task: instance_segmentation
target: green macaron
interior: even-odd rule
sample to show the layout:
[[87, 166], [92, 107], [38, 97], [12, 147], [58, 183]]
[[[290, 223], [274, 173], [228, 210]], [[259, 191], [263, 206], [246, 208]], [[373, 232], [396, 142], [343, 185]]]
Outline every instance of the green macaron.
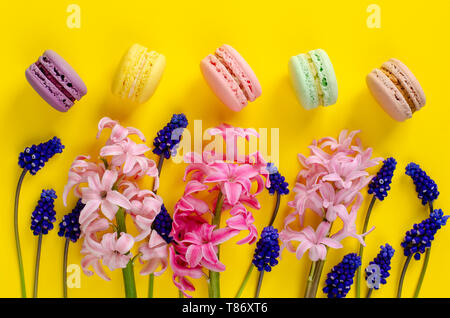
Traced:
[[316, 49], [304, 54], [300, 54], [296, 56], [291, 57], [289, 63], [289, 71], [296, 95], [303, 107], [308, 110], [321, 106], [329, 106], [336, 103], [338, 95], [338, 89], [337, 82], [333, 66], [326, 52], [321, 49]]

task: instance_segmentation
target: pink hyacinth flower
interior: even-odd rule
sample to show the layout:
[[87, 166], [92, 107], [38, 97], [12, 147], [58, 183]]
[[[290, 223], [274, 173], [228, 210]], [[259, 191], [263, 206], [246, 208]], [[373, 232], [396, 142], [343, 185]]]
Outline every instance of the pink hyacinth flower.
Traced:
[[85, 161], [91, 158], [88, 156], [77, 156], [73, 162], [69, 170], [68, 177], [68, 181], [64, 188], [63, 195], [63, 202], [66, 207], [67, 205], [67, 197], [71, 189], [74, 188], [74, 193], [77, 197], [81, 197], [81, 193], [80, 184], [87, 182], [87, 178], [95, 174], [103, 174], [105, 169], [103, 163], [97, 164], [91, 162]]
[[192, 212], [194, 211], [200, 214], [206, 213], [210, 211], [208, 204], [202, 200], [194, 197], [193, 194], [203, 191], [207, 190], [208, 186], [203, 184], [196, 180], [191, 180], [186, 186], [183, 197], [177, 202], [176, 206], [176, 210], [190, 211]]
[[107, 233], [102, 236], [101, 243], [94, 237], [90, 235], [90, 239], [85, 239], [81, 253], [86, 255], [82, 260], [81, 264], [83, 270], [86, 275], [90, 276], [94, 273], [90, 271], [87, 268], [92, 265], [96, 273], [102, 278], [106, 280], [110, 280], [103, 268], [102, 264], [108, 267], [112, 271], [118, 268], [125, 268], [132, 257], [132, 253], [128, 253], [134, 244], [134, 239], [130, 234], [122, 233], [118, 239], [117, 237], [117, 232], [112, 233]]
[[98, 128], [97, 139], [99, 138], [101, 133], [105, 128], [109, 128], [112, 130], [109, 138], [107, 144], [119, 143], [124, 140], [130, 135], [137, 135], [144, 143], [146, 140], [145, 136], [137, 129], [133, 127], [129, 127], [125, 128], [120, 125], [117, 121], [113, 120], [108, 117], [104, 117], [99, 121]]
[[116, 167], [123, 165], [123, 173], [128, 176], [134, 175], [137, 173], [131, 173], [138, 165], [138, 169], [145, 171], [148, 169], [148, 159], [143, 155], [151, 149], [144, 144], [137, 144], [128, 138], [118, 143], [104, 146], [100, 151], [100, 156], [104, 157], [108, 156], [112, 156], [111, 164]]
[[230, 214], [232, 217], [226, 220], [226, 223], [228, 227], [235, 230], [240, 231], [249, 230], [249, 235], [236, 243], [240, 245], [248, 243], [249, 244], [253, 244], [257, 239], [258, 234], [254, 222], [255, 220], [251, 212], [246, 209], [242, 204], [238, 204], [231, 209]]
[[[150, 235], [149, 241], [144, 243], [139, 247], [139, 251], [141, 254], [140, 259], [141, 263], [145, 263], [145, 265], [140, 272], [141, 275], [147, 275], [153, 272], [155, 276], [159, 276], [164, 273], [167, 268], [168, 264], [168, 245], [164, 239], [155, 231], [153, 230]], [[156, 272], [156, 269], [161, 265], [161, 270]]]
[[252, 183], [251, 179], [255, 178], [259, 174], [257, 170], [250, 165], [234, 165], [223, 163], [216, 163], [204, 181], [206, 183], [220, 183], [221, 191], [227, 199], [230, 204], [233, 205], [237, 203], [242, 193], [246, 194], [250, 193]]
[[[283, 247], [285, 247], [291, 252], [296, 252], [297, 259], [301, 259], [304, 253], [309, 250], [309, 257], [312, 261], [325, 260], [327, 252], [326, 246], [337, 249], [343, 247], [339, 241], [335, 239], [327, 237], [331, 224], [325, 221], [320, 223], [316, 231], [311, 227], [309, 226], [299, 232], [288, 229], [284, 229], [280, 234], [280, 238], [283, 243]], [[292, 241], [301, 241], [296, 250], [293, 245], [292, 246]]]
[[185, 256], [186, 260], [190, 267], [194, 267], [201, 265], [213, 271], [221, 272], [225, 270], [225, 266], [219, 260], [217, 256], [218, 245], [226, 241], [239, 232], [228, 228], [224, 228], [215, 230], [215, 226], [205, 223], [195, 232], [190, 232], [186, 233], [182, 241], [182, 242], [187, 248]]
[[102, 263], [106, 266], [112, 271], [118, 268], [125, 268], [132, 257], [132, 253], [128, 253], [134, 244], [134, 239], [132, 235], [125, 233], [121, 233], [119, 238], [117, 238], [117, 232], [112, 233], [108, 233], [103, 235], [101, 243], [102, 247], [104, 251], [102, 257]]
[[95, 212], [100, 208], [104, 216], [111, 220], [114, 218], [119, 208], [130, 209], [131, 205], [128, 199], [124, 195], [113, 189], [113, 187], [118, 177], [117, 171], [110, 170], [106, 170], [103, 175], [101, 181], [99, 175], [95, 174], [88, 177], [88, 183], [89, 187], [83, 188], [81, 189], [82, 195], [82, 202], [86, 205], [81, 212], [79, 220], [83, 224], [90, 214]]
[[174, 274], [172, 278], [175, 285], [183, 294], [186, 297], [190, 298], [193, 297], [185, 292], [188, 291], [194, 291], [195, 288], [191, 282], [186, 278], [189, 277], [196, 279], [200, 278], [205, 275], [202, 270], [202, 267], [199, 265], [195, 267], [191, 268], [187, 263], [184, 257], [180, 254], [176, 253], [173, 244], [169, 248], [169, 260], [172, 271], [173, 270]]
[[374, 225], [368, 232], [361, 234], [357, 234], [356, 229], [356, 222], [357, 212], [362, 204], [363, 200], [362, 194], [358, 193], [357, 198], [351, 209], [350, 214], [346, 211], [343, 213], [339, 213], [339, 216], [343, 223], [343, 228], [331, 237], [335, 240], [340, 241], [347, 237], [351, 237], [355, 238], [359, 241], [361, 245], [365, 246], [364, 237], [375, 229]]

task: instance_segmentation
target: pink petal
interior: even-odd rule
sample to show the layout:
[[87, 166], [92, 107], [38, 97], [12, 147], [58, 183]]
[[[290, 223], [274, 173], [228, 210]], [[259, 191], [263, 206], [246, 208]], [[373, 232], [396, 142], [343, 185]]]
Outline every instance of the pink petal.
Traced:
[[148, 261], [147, 262], [140, 272], [140, 275], [148, 275], [154, 272], [157, 268], [159, 264], [159, 260], [157, 259], [152, 259]]
[[127, 127], [126, 129], [128, 130], [128, 134], [131, 135], [137, 135], [144, 143], [146, 140], [146, 139], [143, 133], [139, 130], [133, 127]]
[[201, 248], [203, 257], [206, 261], [212, 263], [216, 263], [218, 260], [217, 255], [214, 249], [214, 246], [210, 243], [206, 244], [203, 244]]
[[320, 223], [316, 231], [317, 238], [319, 241], [323, 238], [327, 236], [329, 233], [329, 232], [331, 225], [329, 222], [325, 221], [324, 221]]
[[296, 256], [299, 261], [303, 256], [305, 252], [313, 246], [314, 245], [310, 242], [308, 241], [304, 241], [300, 243], [296, 251]]
[[96, 137], [97, 139], [99, 138], [101, 133], [104, 128], [111, 128], [118, 124], [117, 121], [113, 120], [108, 117], [104, 117], [99, 121], [98, 128], [98, 132]]
[[211, 263], [204, 260], [201, 264], [210, 270], [218, 272], [222, 272], [225, 271], [226, 268], [224, 264], [219, 261], [215, 263]]
[[186, 255], [185, 256], [187, 261], [191, 267], [193, 267], [197, 266], [202, 258], [202, 250], [200, 246], [196, 245], [191, 245], [187, 248], [186, 253]]
[[343, 246], [341, 243], [334, 239], [330, 238], [323, 238], [321, 241], [321, 243], [326, 245], [332, 248], [337, 249], [342, 248]]
[[96, 212], [100, 205], [101, 201], [99, 200], [92, 200], [85, 203], [85, 207], [83, 209], [80, 213], [79, 221], [82, 225], [92, 213]]
[[215, 170], [215, 171], [211, 173], [205, 178], [204, 182], [211, 183], [222, 182], [228, 180], [228, 176], [227, 172], [224, 172]]
[[103, 279], [107, 281], [110, 281], [110, 279], [107, 275], [100, 263], [101, 262], [97, 261], [92, 264], [92, 265], [94, 269], [97, 274], [98, 275]]
[[184, 193], [186, 195], [188, 195], [194, 193], [203, 191], [209, 188], [208, 187], [208, 186], [198, 181], [194, 180], [187, 183]]
[[106, 170], [102, 178], [102, 180], [103, 190], [107, 190], [112, 189], [113, 186], [117, 179], [118, 175], [119, 174], [115, 171], [111, 170]]
[[315, 243], [317, 241], [316, 234], [316, 233], [311, 226], [309, 226], [300, 231], [306, 238], [308, 240]]
[[116, 144], [112, 145], [108, 145], [101, 148], [100, 152], [100, 156], [102, 157], [111, 156], [115, 156], [123, 154], [123, 149], [120, 145]]
[[237, 203], [242, 191], [242, 187], [241, 185], [237, 183], [226, 182], [223, 184], [223, 188], [224, 194], [231, 205], [235, 205]]
[[233, 174], [241, 179], [250, 179], [258, 175], [259, 173], [253, 166], [248, 164], [243, 164], [245, 165], [238, 166]]
[[115, 250], [122, 254], [125, 254], [130, 251], [134, 244], [134, 237], [129, 234], [125, 233], [121, 233], [120, 237], [119, 238], [116, 242]]
[[150, 150], [151, 149], [144, 144], [134, 144], [130, 152], [135, 156], [141, 155]]
[[311, 261], [315, 261], [320, 260], [318, 259], [324, 260], [326, 256], [326, 248], [322, 245], [318, 244], [313, 246], [309, 249], [309, 256], [311, 260]]
[[106, 198], [106, 200], [123, 208], [128, 210], [129, 209], [131, 208], [131, 204], [127, 198], [122, 194], [117, 191], [108, 191]]
[[106, 253], [107, 252], [111, 252], [115, 250], [115, 246], [117, 237], [117, 233], [115, 232], [113, 233], [107, 233], [103, 235], [101, 242], [101, 244]]
[[98, 174], [93, 174], [95, 175], [89, 175], [87, 179], [89, 187], [92, 191], [100, 192], [103, 191], [103, 187], [100, 181], [100, 178]]
[[215, 230], [212, 232], [211, 241], [212, 244], [217, 245], [221, 244], [227, 241], [231, 238], [240, 233], [238, 232], [240, 231], [229, 228], [225, 227], [226, 228], [222, 228]]
[[119, 208], [118, 206], [106, 200], [103, 200], [101, 206], [101, 210], [105, 217], [109, 219], [109, 220], [113, 220]]

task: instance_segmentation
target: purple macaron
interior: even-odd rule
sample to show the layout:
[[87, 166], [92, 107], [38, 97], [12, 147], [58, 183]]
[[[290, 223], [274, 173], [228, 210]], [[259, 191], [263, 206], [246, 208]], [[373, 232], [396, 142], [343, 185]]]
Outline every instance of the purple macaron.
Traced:
[[74, 104], [76, 100], [80, 100], [87, 92], [87, 88], [82, 80], [72, 67], [61, 57], [55, 52], [51, 50], [47, 50], [39, 57], [37, 61], [30, 66], [25, 72], [27, 80], [34, 89], [46, 102], [59, 111], [64, 112], [68, 111]]

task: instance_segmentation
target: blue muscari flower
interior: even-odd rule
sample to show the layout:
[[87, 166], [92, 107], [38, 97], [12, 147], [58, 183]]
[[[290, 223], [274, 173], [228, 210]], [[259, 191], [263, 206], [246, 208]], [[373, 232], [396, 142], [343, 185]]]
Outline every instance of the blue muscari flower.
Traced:
[[351, 287], [353, 283], [353, 279], [356, 271], [359, 266], [361, 266], [361, 258], [355, 253], [351, 253], [344, 256], [343, 260], [338, 264], [334, 266], [330, 273], [328, 273], [326, 281], [326, 287], [323, 288], [323, 292], [327, 294], [328, 298], [344, 298], [347, 294]]
[[172, 225], [173, 221], [164, 205], [164, 203], [161, 207], [161, 210], [157, 215], [152, 225], [152, 227], [168, 244], [172, 242], [172, 238], [173, 237], [169, 236], [172, 229]]
[[[385, 246], [380, 246], [380, 251], [379, 253], [369, 265], [375, 264], [379, 266], [380, 272], [380, 284], [386, 284], [386, 278], [390, 276], [389, 270], [391, 269], [391, 260], [394, 254], [395, 250], [390, 245], [386, 243]], [[373, 272], [368, 270], [366, 267], [366, 281], [370, 277]], [[379, 289], [379, 286], [373, 285], [375, 289]]]
[[386, 196], [387, 197], [388, 192], [391, 188], [390, 187], [391, 182], [397, 162], [394, 158], [389, 158], [383, 161], [383, 165], [375, 177], [370, 181], [368, 193], [373, 194], [382, 202]]
[[81, 202], [80, 198], [72, 211], [63, 217], [63, 218], [59, 225], [59, 230], [58, 234], [60, 237], [64, 237], [70, 240], [75, 243], [79, 239], [81, 232], [79, 220], [80, 212], [86, 205]]
[[57, 153], [62, 153], [64, 146], [59, 138], [55, 137], [46, 142], [42, 143], [38, 145], [32, 145], [31, 147], [27, 147], [24, 151], [20, 153], [19, 158], [19, 166], [24, 169], [28, 170], [32, 175], [36, 174], [40, 169], [44, 167], [45, 163]]
[[40, 198], [37, 205], [35, 209], [32, 213], [31, 222], [31, 229], [34, 235], [45, 234], [49, 231], [53, 229], [53, 224], [56, 220], [55, 216], [56, 214], [54, 207], [54, 201], [57, 197], [55, 192], [52, 188], [48, 190], [42, 190]]
[[281, 175], [278, 171], [276, 167], [273, 163], [268, 163], [267, 165], [267, 169], [270, 175], [269, 174], [270, 183], [270, 187], [268, 187], [269, 193], [273, 195], [276, 191], [277, 192], [281, 195], [286, 195], [290, 192], [288, 188], [289, 184], [285, 181], [285, 177]]
[[161, 130], [157, 134], [157, 136], [154, 140], [153, 144], [154, 146], [153, 153], [160, 156], [163, 155], [167, 159], [176, 154], [177, 147], [181, 139], [182, 134], [183, 130], [187, 127], [188, 123], [187, 119], [185, 115], [181, 113], [182, 114], [174, 114], [172, 117], [170, 122]]
[[406, 170], [406, 174], [410, 176], [413, 180], [414, 184], [415, 184], [419, 199], [421, 199], [423, 206], [430, 202], [433, 202], [439, 195], [438, 188], [436, 184], [420, 167], [420, 166], [412, 162], [407, 165]]
[[279, 256], [280, 248], [278, 239], [279, 235], [277, 229], [271, 226], [269, 226], [264, 228], [261, 234], [261, 238], [257, 242], [255, 251], [252, 263], [257, 267], [258, 271], [263, 271], [270, 272], [273, 266], [279, 264], [277, 259]]
[[404, 240], [401, 245], [404, 249], [404, 255], [407, 256], [414, 255], [415, 260], [420, 260], [420, 254], [424, 253], [426, 249], [430, 247], [436, 233], [442, 226], [446, 225], [447, 220], [450, 216], [444, 216], [442, 209], [437, 209], [430, 213], [429, 217], [418, 224], [414, 224], [413, 229], [409, 230], [406, 234]]

